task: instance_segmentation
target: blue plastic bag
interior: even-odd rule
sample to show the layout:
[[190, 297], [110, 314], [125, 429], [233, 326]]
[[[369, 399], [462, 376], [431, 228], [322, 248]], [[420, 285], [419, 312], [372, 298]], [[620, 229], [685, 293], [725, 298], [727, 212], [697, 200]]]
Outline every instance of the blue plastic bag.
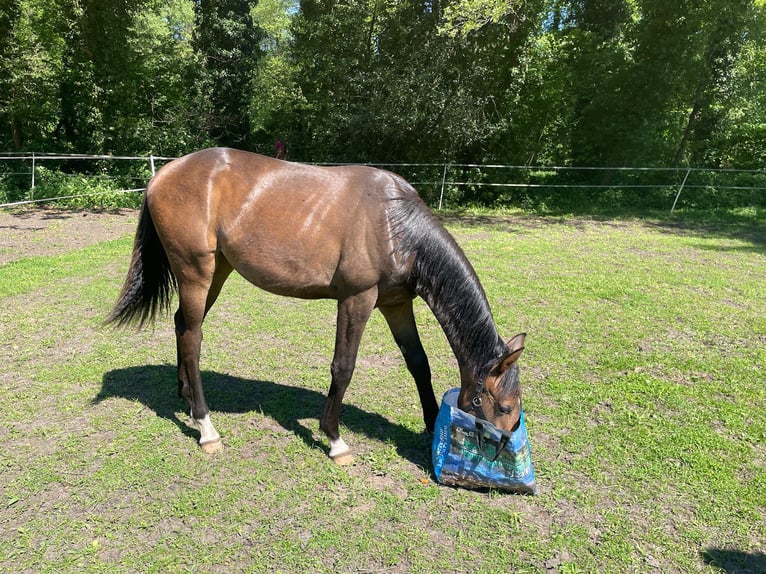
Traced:
[[477, 429], [477, 418], [459, 409], [457, 402], [460, 389], [454, 388], [445, 393], [437, 418], [432, 448], [432, 458], [436, 479], [441, 484], [473, 488], [493, 488], [528, 494], [537, 494], [537, 489], [523, 409], [519, 424], [502, 450], [498, 451], [503, 442], [503, 432], [486, 421], [480, 420]]

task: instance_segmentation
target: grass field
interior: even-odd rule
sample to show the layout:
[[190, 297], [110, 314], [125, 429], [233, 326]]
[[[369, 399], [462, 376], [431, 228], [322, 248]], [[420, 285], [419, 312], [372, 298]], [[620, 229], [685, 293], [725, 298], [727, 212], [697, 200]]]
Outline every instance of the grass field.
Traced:
[[[226, 448], [212, 457], [200, 451], [183, 405], [176, 396], [174, 342], [169, 318], [144, 331], [113, 331], [100, 326], [117, 295], [129, 262], [130, 235], [47, 254], [41, 248], [0, 266], [0, 436], [0, 572], [298, 572], [761, 573], [766, 572], [766, 229], [762, 218], [635, 220], [464, 213], [445, 219], [482, 279], [502, 334], [529, 333], [521, 362], [524, 403], [540, 495], [534, 497], [440, 487], [431, 477], [430, 436], [424, 431], [416, 391], [380, 314], [375, 314], [364, 336], [357, 369], [341, 415], [345, 437], [357, 454], [353, 467], [333, 466], [317, 421], [327, 389], [334, 332], [334, 303], [275, 298], [232, 277], [206, 323], [202, 362], [208, 398]], [[417, 312], [438, 395], [458, 384], [457, 365], [433, 315], [419, 302]]]

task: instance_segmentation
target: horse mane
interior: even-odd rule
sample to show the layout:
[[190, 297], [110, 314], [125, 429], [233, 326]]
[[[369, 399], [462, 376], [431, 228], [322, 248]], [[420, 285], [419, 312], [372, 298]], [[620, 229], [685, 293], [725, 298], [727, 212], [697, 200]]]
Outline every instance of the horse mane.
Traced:
[[414, 258], [409, 283], [413, 292], [425, 300], [439, 322], [459, 363], [470, 365], [475, 372], [486, 374], [493, 361], [503, 355], [507, 348], [498, 334], [485, 292], [472, 266], [458, 244], [426, 206], [412, 187], [403, 180], [397, 177], [398, 194], [393, 198], [387, 211], [397, 256], [405, 260]]

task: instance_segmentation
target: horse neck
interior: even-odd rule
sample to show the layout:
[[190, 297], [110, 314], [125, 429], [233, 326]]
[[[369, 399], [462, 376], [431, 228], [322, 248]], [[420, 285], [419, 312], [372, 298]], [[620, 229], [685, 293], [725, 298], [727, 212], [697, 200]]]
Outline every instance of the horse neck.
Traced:
[[419, 249], [414, 268], [416, 293], [424, 299], [440, 324], [459, 364], [463, 384], [477, 381], [481, 371], [492, 360], [502, 355], [505, 346], [498, 333], [485, 293], [473, 268], [459, 247], [448, 233], [444, 230], [439, 240], [430, 244], [427, 249]]
[[443, 330], [459, 363], [463, 385], [479, 379], [481, 372], [491, 360], [502, 356], [505, 346], [498, 334], [485, 293], [473, 268], [453, 238], [419, 198], [410, 185], [397, 176], [391, 175], [393, 185], [389, 189], [391, 199], [386, 209], [392, 237], [397, 243], [396, 251], [401, 261], [413, 260], [409, 282], [415, 293], [424, 299], [431, 309]]

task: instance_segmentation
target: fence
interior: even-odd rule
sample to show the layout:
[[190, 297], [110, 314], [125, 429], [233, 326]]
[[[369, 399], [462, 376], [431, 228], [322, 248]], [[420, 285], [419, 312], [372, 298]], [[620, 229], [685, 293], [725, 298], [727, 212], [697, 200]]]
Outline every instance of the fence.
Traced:
[[[766, 170], [686, 168], [535, 166], [430, 163], [425, 164], [368, 164], [398, 172], [413, 184], [428, 203], [438, 208], [467, 204], [508, 205], [537, 208], [633, 206], [670, 209], [671, 214], [682, 202], [685, 206], [699, 208], [718, 207], [763, 206], [766, 202]], [[0, 154], [0, 207], [30, 203], [47, 202], [118, 193], [135, 193], [143, 190], [147, 181], [160, 166], [173, 158], [159, 156], [66, 155], [64, 154]]]
[[[53, 202], [82, 197], [89, 197], [119, 193], [125, 194], [143, 191], [147, 180], [156, 171], [159, 163], [175, 159], [170, 157], [152, 156], [141, 157], [131, 156], [69, 154], [32, 154], [0, 154], [0, 202], [0, 207], [46, 202]], [[65, 193], [69, 189], [73, 193]]]

